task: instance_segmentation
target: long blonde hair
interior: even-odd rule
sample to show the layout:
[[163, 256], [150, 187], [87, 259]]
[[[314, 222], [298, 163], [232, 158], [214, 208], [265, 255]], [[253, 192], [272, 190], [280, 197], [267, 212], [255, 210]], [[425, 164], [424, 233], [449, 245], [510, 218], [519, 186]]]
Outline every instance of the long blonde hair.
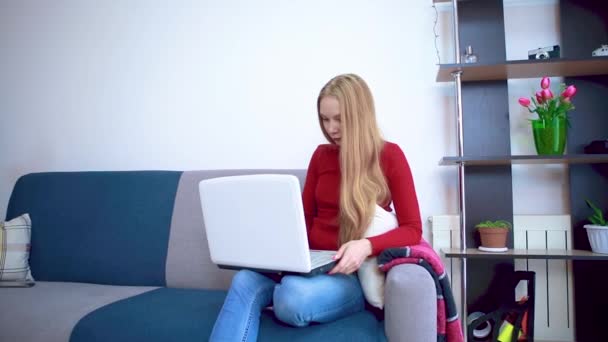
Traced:
[[345, 74], [334, 77], [322, 89], [318, 97], [317, 106], [320, 126], [324, 135], [329, 142], [333, 141], [324, 128], [320, 111], [320, 103], [322, 98], [329, 96], [335, 97], [339, 101], [341, 126], [340, 159], [341, 174], [340, 195], [340, 207], [339, 222], [340, 226], [339, 243], [342, 244], [349, 241], [362, 238], [374, 215], [376, 203], [385, 204], [390, 201], [390, 192], [380, 166], [380, 156], [384, 143], [376, 121], [374, 103], [371, 92], [365, 81], [355, 74]]

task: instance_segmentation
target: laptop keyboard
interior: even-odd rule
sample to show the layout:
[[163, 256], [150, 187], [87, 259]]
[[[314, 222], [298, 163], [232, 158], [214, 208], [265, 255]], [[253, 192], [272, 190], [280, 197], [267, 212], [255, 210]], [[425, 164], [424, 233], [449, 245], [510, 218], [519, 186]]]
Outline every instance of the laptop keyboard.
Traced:
[[329, 263], [333, 261], [333, 257], [336, 253], [336, 251], [327, 251], [315, 250], [311, 250], [310, 253], [311, 261], [311, 265], [312, 269], [314, 269], [321, 266]]

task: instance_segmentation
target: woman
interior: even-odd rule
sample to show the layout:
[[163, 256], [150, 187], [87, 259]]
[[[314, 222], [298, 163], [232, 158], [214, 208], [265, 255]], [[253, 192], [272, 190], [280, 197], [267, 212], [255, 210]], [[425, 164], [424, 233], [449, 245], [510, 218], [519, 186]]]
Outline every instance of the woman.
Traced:
[[[285, 276], [278, 282], [264, 275], [248, 270], [242, 270], [236, 274], [212, 332], [210, 341], [255, 341], [257, 337], [261, 310], [271, 304], [278, 319], [290, 325], [302, 327], [314, 322], [326, 323], [362, 310], [365, 302], [356, 272], [367, 257], [376, 255], [387, 248], [418, 244], [421, 238], [421, 222], [418, 204], [410, 168], [402, 151], [397, 145], [383, 140], [378, 129], [372, 95], [366, 83], [358, 75], [346, 74], [334, 77], [322, 89], [318, 97], [317, 108], [321, 129], [329, 144], [319, 145], [311, 158], [303, 191], [303, 200], [309, 243], [311, 249], [338, 250], [335, 257], [337, 264], [329, 273], [311, 277]], [[363, 238], [378, 205], [389, 212], [393, 203], [399, 226], [381, 235]]]

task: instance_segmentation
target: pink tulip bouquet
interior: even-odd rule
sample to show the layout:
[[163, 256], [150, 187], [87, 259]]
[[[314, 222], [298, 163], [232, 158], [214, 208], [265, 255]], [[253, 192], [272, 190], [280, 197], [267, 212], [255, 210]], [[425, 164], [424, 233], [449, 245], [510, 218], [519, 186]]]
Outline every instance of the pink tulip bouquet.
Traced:
[[567, 112], [574, 109], [572, 102], [572, 98], [576, 94], [577, 90], [574, 85], [567, 86], [563, 83], [560, 87], [560, 95], [555, 97], [550, 88], [550, 79], [547, 77], [543, 77], [540, 84], [542, 89], [538, 91], [530, 99], [523, 97], [519, 98], [519, 103], [528, 109], [530, 113], [537, 113], [540, 120], [547, 122], [551, 122], [557, 118], [564, 118], [569, 127], [569, 121]]

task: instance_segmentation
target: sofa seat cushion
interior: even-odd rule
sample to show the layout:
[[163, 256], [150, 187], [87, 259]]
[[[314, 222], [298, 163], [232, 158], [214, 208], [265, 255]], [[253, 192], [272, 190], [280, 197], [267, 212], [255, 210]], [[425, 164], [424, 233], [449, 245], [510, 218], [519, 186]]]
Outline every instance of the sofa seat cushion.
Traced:
[[304, 328], [291, 327], [282, 323], [276, 319], [272, 313], [264, 311], [261, 321], [259, 341], [287, 341], [291, 342], [306, 341], [330, 341], [334, 342], [339, 341], [350, 342], [354, 341], [367, 342], [377, 342], [386, 341], [383, 322], [379, 322], [376, 318], [370, 311], [365, 310], [330, 323], [318, 324], [314, 324]]
[[[191, 341], [208, 341], [217, 316], [223, 304], [226, 292], [221, 290], [161, 288], [110, 304], [91, 313], [78, 322], [72, 333], [70, 342], [92, 342], [111, 341], [116, 342], [127, 341], [131, 342], [144, 341], [148, 342]], [[271, 312], [263, 312], [261, 322], [259, 341], [321, 341], [330, 336], [332, 341], [378, 341], [383, 326], [368, 310], [331, 323], [314, 325], [304, 328], [296, 328], [285, 325], [276, 320]]]
[[66, 342], [78, 321], [89, 313], [109, 303], [156, 289], [156, 287], [142, 287], [99, 285], [82, 283], [50, 282], [38, 281], [35, 286], [28, 288], [0, 288], [0, 341], [10, 341], [31, 342], [35, 341], [56, 342]]
[[94, 311], [82, 319], [75, 327], [70, 338], [70, 342], [104, 342], [111, 341], [116, 342], [127, 341], [131, 342], [144, 341], [148, 342], [163, 341], [207, 341], [225, 297], [226, 292], [222, 290], [159, 288], [159, 289], [113, 303]]

